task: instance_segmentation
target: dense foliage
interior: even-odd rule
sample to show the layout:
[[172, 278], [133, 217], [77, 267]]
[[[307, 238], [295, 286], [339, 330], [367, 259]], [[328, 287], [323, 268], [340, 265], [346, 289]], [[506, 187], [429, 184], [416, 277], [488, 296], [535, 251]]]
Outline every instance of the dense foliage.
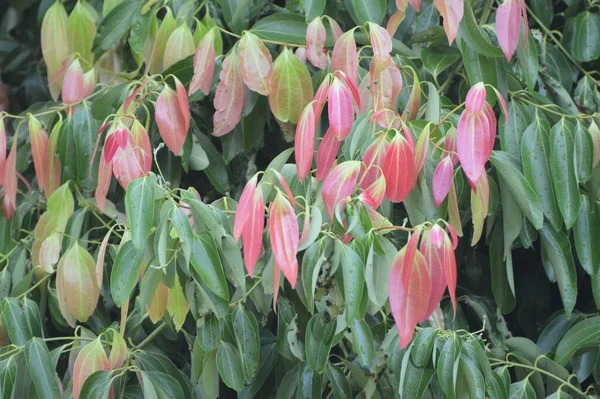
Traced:
[[576, 398], [600, 395], [600, 213], [600, 113], [600, 10], [597, 1], [495, 0], [203, 0], [0, 0], [0, 202], [0, 395], [4, 398], [206, 398], [224, 397], [499, 398]]

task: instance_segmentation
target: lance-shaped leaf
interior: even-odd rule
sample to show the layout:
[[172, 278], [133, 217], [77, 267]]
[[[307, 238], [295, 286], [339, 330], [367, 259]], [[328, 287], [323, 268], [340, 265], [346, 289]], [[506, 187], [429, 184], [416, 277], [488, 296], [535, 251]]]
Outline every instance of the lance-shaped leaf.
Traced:
[[434, 236], [433, 229], [424, 232], [421, 240], [420, 251], [424, 256], [429, 273], [431, 284], [431, 293], [427, 309], [426, 314], [431, 314], [439, 304], [442, 298], [446, 288], [446, 282], [444, 265], [445, 263], [445, 252], [443, 246], [442, 247], [445, 234], [441, 228], [436, 225], [442, 234], [442, 242], [439, 246], [434, 243]]
[[14, 135], [12, 146], [4, 165], [4, 170], [0, 172], [3, 173], [3, 188], [5, 195], [4, 197], [3, 210], [6, 219], [10, 220], [16, 208], [17, 184], [16, 158], [17, 154], [17, 139]]
[[61, 241], [58, 234], [52, 234], [42, 242], [40, 249], [39, 258], [39, 262], [42, 267], [45, 271], [49, 273], [53, 273], [54, 269], [54, 265], [58, 262], [60, 255], [60, 247]]
[[153, 225], [154, 215], [154, 191], [156, 187], [155, 175], [151, 175], [151, 177], [143, 177], [134, 181], [127, 187], [125, 199], [125, 208], [131, 230], [131, 239], [136, 248], [141, 249], [145, 247], [147, 238], [150, 234]]
[[332, 72], [343, 71], [358, 88], [358, 58], [356, 44], [354, 37], [354, 30], [350, 30], [342, 35], [335, 43], [331, 58], [331, 68]]
[[183, 23], [171, 33], [165, 47], [163, 59], [163, 69], [167, 69], [174, 64], [194, 54], [195, 47], [194, 44], [193, 36], [187, 24], [188, 23]]
[[264, 229], [264, 202], [262, 190], [257, 190], [254, 195], [250, 200], [247, 219], [242, 231], [242, 238], [244, 250], [244, 261], [249, 274], [252, 278], [254, 267], [262, 251], [262, 236]]
[[[67, 14], [62, 2], [56, 1], [46, 12], [43, 18], [40, 37], [41, 37], [41, 47], [44, 60], [48, 70], [48, 80], [52, 81], [59, 71], [70, 53], [69, 44], [67, 33], [67, 23], [68, 19]], [[56, 101], [60, 92], [62, 79], [57, 79], [50, 87], [50, 91], [53, 98]]]
[[142, 156], [143, 160], [142, 164], [140, 165], [143, 170], [144, 174], [149, 172], [152, 167], [152, 149], [149, 137], [145, 127], [141, 124], [139, 120], [135, 119], [132, 124], [130, 133], [131, 133], [132, 146], [140, 151]]
[[174, 322], [176, 332], [179, 331], [183, 325], [184, 322], [189, 311], [189, 306], [182, 288], [178, 278], [176, 278], [173, 287], [168, 289], [168, 294], [167, 309]]
[[62, 88], [62, 99], [64, 104], [73, 104], [78, 103], [84, 99], [84, 82], [83, 71], [79, 62], [77, 59], [71, 63], [64, 76], [64, 82]]
[[336, 166], [327, 177], [323, 183], [322, 194], [323, 198], [330, 221], [334, 220], [333, 216], [337, 207], [342, 207], [345, 203], [345, 199], [349, 197], [355, 190], [356, 183], [362, 164], [358, 161], [346, 161]]
[[249, 31], [246, 31], [239, 43], [238, 51], [240, 71], [244, 82], [248, 88], [263, 95], [267, 96], [270, 91], [273, 72], [272, 58], [270, 53], [259, 37]]
[[413, 83], [410, 95], [406, 105], [406, 107], [403, 111], [402, 116], [403, 119], [409, 121], [416, 119], [418, 114], [419, 109], [421, 102], [421, 87], [419, 78], [417, 73], [413, 70]]
[[489, 145], [488, 138], [489, 134], [487, 121], [481, 113], [475, 114], [465, 111], [460, 117], [457, 129], [457, 153], [463, 169], [471, 185], [474, 186], [479, 179], [484, 170], [485, 164], [489, 157]]
[[315, 118], [315, 107], [319, 107], [318, 103], [314, 104], [309, 103], [305, 108], [302, 113], [296, 129], [294, 149], [297, 169], [297, 177], [301, 182], [310, 172], [313, 159], [315, 135], [317, 121]]
[[421, 12], [420, 11], [422, 0], [408, 0], [408, 2], [417, 12]]
[[443, 24], [449, 44], [451, 46], [458, 32], [459, 24], [462, 19], [464, 8], [464, 0], [435, 0], [434, 3], [443, 18]]
[[325, 49], [326, 41], [326, 31], [323, 23], [321, 17], [316, 17], [308, 26], [306, 36], [306, 57], [312, 64], [322, 70], [327, 68], [327, 54]]
[[378, 110], [385, 108], [390, 109], [396, 109], [396, 101], [402, 89], [403, 83], [400, 71], [395, 63], [391, 63], [388, 67], [378, 71], [374, 67], [373, 63], [370, 70], [371, 86], [375, 100], [375, 109]]
[[107, 163], [108, 162], [112, 161], [116, 153], [119, 148], [123, 149], [126, 147], [129, 134], [129, 129], [123, 124], [119, 122], [114, 130], [110, 131], [107, 135], [103, 148], [103, 157]]
[[392, 51], [392, 41], [388, 32], [382, 27], [369, 21], [368, 25], [369, 27], [369, 35], [374, 57], [373, 56], [373, 61], [375, 64], [375, 69], [380, 70], [385, 68], [390, 64], [391, 60], [390, 52]]
[[161, 137], [171, 152], [177, 156], [181, 151], [186, 140], [187, 134], [190, 124], [190, 114], [189, 105], [185, 89], [179, 80], [174, 76], [177, 91], [172, 90], [166, 83], [156, 102], [155, 114], [155, 118]]
[[110, 369], [116, 369], [121, 367], [124, 361], [127, 357], [127, 345], [124, 339], [121, 334], [116, 331], [113, 331], [113, 340], [109, 356]]
[[393, 202], [401, 202], [407, 197], [412, 187], [414, 179], [414, 155], [413, 150], [406, 139], [402, 135], [397, 133], [389, 145], [386, 152], [382, 167], [384, 175], [386, 179], [386, 195], [389, 200]]
[[165, 68], [163, 66], [163, 58], [167, 44], [167, 42], [176, 27], [176, 22], [171, 9], [167, 6], [166, 12], [157, 31], [152, 50], [146, 58], [146, 63], [150, 65], [149, 69], [151, 73], [161, 73]]
[[340, 79], [335, 78], [328, 92], [328, 113], [330, 129], [336, 138], [340, 141], [344, 140], [351, 131], [354, 117], [354, 113], [352, 99], [352, 93], [345, 84], [344, 85]]
[[189, 95], [192, 95], [200, 89], [205, 95], [208, 95], [210, 91], [213, 79], [216, 62], [215, 37], [215, 28], [212, 28], [201, 40], [194, 56], [194, 73], [188, 91]]
[[377, 209], [382, 203], [385, 198], [386, 188], [386, 181], [382, 171], [378, 169], [379, 173], [379, 176], [376, 181], [364, 189], [364, 191], [359, 198], [362, 202], [370, 206], [374, 209]]
[[46, 166], [47, 167], [48, 136], [41, 124], [35, 117], [30, 116], [29, 121], [29, 132], [32, 155], [36, 176], [38, 180], [38, 185], [41, 190], [44, 188], [47, 174]]
[[[96, 309], [96, 305], [99, 298], [99, 289], [97, 283], [95, 272], [95, 262], [89, 253], [76, 242], [75, 242], [60, 259], [57, 269], [57, 296], [59, 300], [59, 306], [62, 314], [73, 328], [75, 324], [75, 319], [81, 322], [86, 322]], [[70, 316], [74, 319], [69, 320]]]
[[321, 141], [317, 150], [317, 161], [316, 159], [317, 166], [316, 177], [317, 181], [322, 181], [328, 175], [335, 163], [338, 152], [339, 151], [340, 143], [332, 132], [328, 129]]
[[382, 135], [371, 143], [363, 155], [363, 162], [364, 162], [366, 171], [361, 179], [360, 185], [363, 189], [373, 184], [377, 179], [382, 168], [385, 157], [387, 151], [388, 145], [385, 135]]
[[421, 235], [422, 230], [422, 226], [418, 226], [411, 234], [404, 248], [405, 249], [404, 256], [404, 264], [402, 268], [404, 274], [403, 277], [403, 281], [405, 282], [410, 280], [412, 271], [413, 270], [411, 266], [415, 259], [415, 255], [418, 249], [418, 246]]
[[150, 170], [146, 168], [148, 162], [143, 149], [133, 141], [133, 137], [130, 133], [128, 137], [127, 143], [124, 149], [118, 149], [118, 150], [113, 160], [113, 173], [122, 187], [126, 189], [131, 182], [145, 175]]
[[162, 319], [167, 308], [168, 292], [168, 287], [164, 285], [163, 281], [158, 281], [158, 282], [154, 290], [153, 295], [150, 302], [146, 304], [146, 309], [151, 322], [155, 324]]
[[106, 163], [104, 148], [102, 152], [98, 170], [98, 183], [95, 192], [95, 197], [98, 207], [100, 211], [104, 211], [106, 201], [106, 197], [110, 186], [110, 182], [112, 175], [112, 161]]
[[313, 89], [312, 80], [306, 66], [289, 49], [285, 48], [275, 61], [274, 66], [273, 82], [269, 96], [269, 103], [271, 110], [275, 116], [280, 122], [297, 124], [301, 113], [304, 108], [311, 100], [313, 96]]
[[6, 160], [6, 152], [7, 144], [5, 124], [3, 118], [0, 117], [0, 174], [0, 187], [3, 183], [4, 175], [4, 167]]
[[398, 328], [400, 348], [403, 349], [409, 344], [412, 339], [413, 333], [417, 323], [425, 317], [428, 307], [431, 294], [431, 281], [424, 256], [418, 251], [415, 253], [414, 260], [407, 266], [411, 268], [410, 279], [407, 281], [403, 281], [405, 262], [404, 263], [405, 251], [404, 249], [399, 252], [394, 261], [390, 275], [388, 286], [390, 304], [393, 316]]
[[405, 18], [406, 14], [405, 10], [398, 10], [389, 17], [388, 22], [386, 26], [386, 29], [391, 37], [393, 37], [397, 31], [401, 23]]
[[484, 105], [486, 101], [486, 97], [487, 93], [483, 82], [478, 82], [470, 88], [467, 94], [465, 101], [465, 107], [468, 112], [473, 113], [478, 113], [482, 110]]
[[598, 273], [598, 269], [600, 265], [600, 247], [594, 242], [594, 238], [600, 234], [600, 220], [597, 213], [586, 195], [581, 194], [581, 202], [578, 217], [573, 227], [573, 235], [578, 258], [583, 268], [589, 275], [594, 276]]
[[[448, 289], [449, 294], [453, 308], [454, 316], [456, 316], [456, 295], [457, 277], [456, 260], [454, 251], [455, 247], [453, 243], [450, 239], [446, 233], [444, 240], [443, 247], [444, 255], [444, 273], [446, 282]], [[454, 232], [452, 236], [455, 236]]]
[[296, 282], [298, 273], [298, 264], [296, 254], [298, 250], [299, 240], [299, 228], [297, 218], [291, 205], [279, 190], [276, 197], [271, 204], [269, 212], [269, 217], [270, 239], [275, 261], [293, 288]]
[[448, 194], [453, 179], [453, 175], [454, 169], [453, 170], [452, 160], [449, 156], [445, 156], [437, 166], [433, 175], [432, 188], [434, 200], [437, 208], [438, 208]]
[[214, 100], [214, 104], [216, 111], [213, 118], [214, 129], [212, 134], [217, 137], [225, 135], [235, 128], [240, 121], [242, 116], [242, 112], [246, 103], [246, 89], [244, 85], [239, 63], [239, 59], [235, 52], [231, 52], [224, 60], [222, 66], [222, 71], [220, 72], [218, 85]]
[[246, 184], [240, 198], [235, 214], [233, 231], [235, 240], [238, 241], [250, 216], [250, 213], [253, 206], [254, 198], [256, 196], [257, 184], [257, 175], [255, 174]]
[[[424, 166], [428, 150], [430, 129], [426, 126], [421, 132], [415, 144], [414, 150], [415, 160], [415, 168], [413, 186], [414, 187], [416, 186], [419, 176]], [[412, 137], [412, 134], [405, 125], [402, 130], [405, 132], [405, 137]]]
[[550, 135], [551, 161], [550, 163], [554, 185], [557, 195], [559, 209], [567, 228], [570, 229], [576, 221], [579, 210], [580, 202], [579, 190], [576, 175], [574, 157], [575, 144], [574, 143], [574, 125], [564, 118], [552, 127]]
[[77, 2], [70, 14], [67, 21], [67, 35], [71, 52], [78, 54], [89, 64], [93, 64], [93, 56], [92, 51], [93, 41], [96, 34], [96, 27], [94, 19], [88, 6], [82, 2]]
[[99, 337], [93, 341], [82, 348], [75, 361], [73, 369], [73, 398], [78, 399], [83, 385], [90, 375], [99, 370], [110, 370], [111, 367]]
[[516, 49], [519, 42], [521, 19], [521, 8], [522, 6], [520, 0], [505, 0], [498, 8], [496, 14], [496, 32], [499, 44], [507, 60], [510, 61]]
[[473, 235], [471, 245], [474, 246], [479, 240], [483, 231], [483, 226], [486, 215], [487, 216], [489, 208], [489, 184], [485, 170], [476, 185], [474, 191], [471, 191], [471, 209], [473, 225]]

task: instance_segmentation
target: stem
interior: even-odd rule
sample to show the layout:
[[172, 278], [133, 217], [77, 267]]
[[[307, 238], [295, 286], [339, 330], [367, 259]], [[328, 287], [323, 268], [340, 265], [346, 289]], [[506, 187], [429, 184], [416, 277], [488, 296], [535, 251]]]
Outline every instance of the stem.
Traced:
[[167, 327], [167, 323], [163, 323], [160, 325], [149, 335], [139, 344], [132, 349], [134, 350], [140, 349], [149, 343], [157, 336]]
[[26, 291], [17, 297], [17, 299], [24, 297], [46, 281], [46, 280], [52, 275], [48, 274], [41, 279], [35, 284]]
[[492, 7], [494, 0], [488, 0], [486, 4], [484, 4], [483, 12], [482, 13], [480, 17], [479, 25], [485, 25], [490, 14], [492, 9]]
[[[263, 43], [267, 43], [294, 47], [305, 47], [305, 45], [284, 42], [272, 40], [264, 39], [260, 38]], [[229, 31], [221, 27], [218, 27], [219, 30], [224, 33], [230, 36], [240, 39], [242, 36]]]

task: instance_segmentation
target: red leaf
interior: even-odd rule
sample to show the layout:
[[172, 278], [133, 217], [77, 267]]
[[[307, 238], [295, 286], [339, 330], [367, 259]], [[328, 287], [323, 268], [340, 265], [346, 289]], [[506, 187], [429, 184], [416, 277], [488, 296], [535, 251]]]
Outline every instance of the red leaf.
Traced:
[[393, 202], [401, 202], [407, 197], [412, 187], [414, 179], [414, 153], [407, 141], [402, 135], [397, 133], [387, 149], [382, 168], [386, 179], [386, 194], [389, 200]]
[[178, 156], [185, 142], [190, 123], [190, 114], [186, 91], [181, 83], [175, 77], [177, 92], [173, 91], [167, 84], [157, 99], [155, 111], [155, 118], [161, 137], [169, 149], [174, 155]]
[[391, 110], [396, 109], [396, 102], [403, 86], [401, 73], [395, 63], [390, 63], [387, 68], [381, 70], [377, 70], [373, 62], [370, 69], [371, 87], [372, 87], [375, 100], [375, 109], [380, 110], [386, 108]]
[[294, 147], [297, 170], [297, 176], [300, 181], [303, 181], [310, 172], [312, 165], [314, 149], [315, 134], [317, 121], [315, 118], [315, 103], [309, 103], [304, 109], [300, 117], [296, 130]]
[[241, 120], [243, 109], [246, 103], [246, 89], [244, 85], [239, 65], [237, 55], [232, 51], [224, 60], [222, 66], [222, 71], [220, 72], [218, 85], [214, 100], [214, 104], [216, 111], [213, 118], [214, 130], [212, 134], [217, 137], [222, 136], [230, 132]]
[[449, 237], [446, 235], [444, 239], [443, 252], [444, 250], [444, 272], [446, 281], [454, 312], [454, 316], [456, 316], [456, 292], [457, 278], [456, 261], [454, 252], [452, 244]]
[[108, 133], [104, 145], [103, 149], [104, 159], [106, 163], [112, 161], [118, 149], [122, 149], [126, 148], [129, 131], [123, 124], [119, 123], [119, 127], [112, 132]]
[[322, 21], [321, 17], [316, 17], [308, 26], [306, 36], [306, 57], [316, 67], [323, 70], [327, 68], [328, 61], [325, 48], [326, 42], [326, 31]]
[[358, 86], [358, 60], [356, 44], [354, 37], [354, 30], [350, 30], [342, 35], [335, 43], [331, 58], [331, 69], [334, 73], [339, 70], [344, 72], [354, 84], [356, 86]]
[[376, 70], [381, 70], [386, 68], [392, 62], [390, 54], [392, 50], [392, 41], [389, 33], [382, 27], [376, 24], [370, 22], [368, 23], [370, 40], [373, 52], [373, 61]]
[[327, 177], [323, 183], [322, 194], [328, 215], [330, 220], [334, 221], [334, 213], [337, 206], [344, 206], [342, 202], [354, 192], [357, 180], [361, 167], [361, 163], [358, 161], [346, 161], [336, 166]]
[[356, 106], [360, 111], [361, 105], [360, 97], [357, 86], [355, 84], [349, 77], [347, 74], [341, 71], [337, 71], [336, 74], [340, 78], [350, 91], [352, 94]]
[[451, 127], [447, 132], [444, 138], [444, 148], [446, 151], [447, 155], [451, 157], [454, 167], [459, 161], [457, 153], [456, 144], [456, 136], [457, 132], [455, 128]]
[[353, 105], [352, 104], [352, 95], [350, 91], [339, 79], [335, 78], [328, 92], [328, 112], [330, 128], [332, 132], [339, 141], [344, 140], [351, 131], [354, 117]]
[[428, 309], [429, 301], [431, 294], [431, 282], [424, 256], [418, 250], [415, 254], [414, 261], [407, 266], [411, 268], [411, 279], [404, 284], [403, 280], [405, 251], [401, 250], [395, 258], [390, 275], [388, 286], [390, 304], [395, 322], [399, 332], [400, 342], [400, 348], [405, 348], [410, 342], [412, 338], [414, 330], [418, 322], [423, 320]]
[[247, 270], [251, 277], [253, 277], [253, 270], [262, 250], [262, 237], [264, 229], [264, 202], [262, 190], [257, 190], [251, 200], [248, 218], [242, 232], [242, 238], [244, 250], [244, 259]]
[[499, 6], [496, 13], [496, 32], [499, 44], [507, 60], [510, 61], [519, 43], [521, 16], [522, 12], [521, 8], [522, 6], [519, 0], [507, 0]]
[[106, 163], [106, 159], [103, 148], [98, 171], [98, 183], [95, 192], [95, 196], [98, 207], [100, 211], [104, 210], [106, 198], [108, 191], [110, 187], [110, 181], [112, 176], [112, 172], [113, 168], [112, 161]]
[[386, 29], [392, 38], [395, 34], [399, 26], [404, 19], [406, 14], [405, 13], [405, 9], [400, 9], [391, 15], [386, 26]]
[[386, 181], [384, 176], [380, 169], [377, 169], [379, 176], [376, 181], [364, 189], [364, 192], [360, 194], [365, 196], [361, 198], [359, 195], [359, 199], [364, 203], [370, 206], [374, 209], [377, 209], [382, 203], [385, 197], [386, 185]]
[[46, 172], [47, 162], [46, 160], [48, 148], [48, 135], [40, 123], [35, 117], [31, 116], [29, 119], [29, 133], [33, 160], [36, 176], [37, 177], [40, 190], [44, 188], [46, 179], [47, 171]]
[[189, 88], [188, 94], [191, 96], [200, 89], [205, 95], [208, 95], [210, 91], [214, 73], [216, 61], [215, 38], [215, 34], [212, 28], [201, 40], [198, 47], [195, 52], [194, 61], [194, 73]]
[[143, 125], [136, 119], [135, 119], [132, 125], [130, 133], [131, 133], [133, 141], [133, 145], [140, 150], [143, 157], [143, 162], [142, 166], [144, 173], [148, 173], [152, 167], [152, 150], [149, 137], [147, 132]]
[[89, 376], [95, 372], [101, 370], [110, 370], [110, 364], [99, 338], [82, 348], [75, 361], [73, 369], [73, 398], [78, 399], [80, 395], [81, 389]]
[[408, 0], [409, 4], [418, 12], [420, 12], [420, 9], [422, 0]]
[[468, 112], [473, 113], [479, 113], [482, 109], [486, 101], [486, 94], [485, 86], [483, 82], [479, 82], [471, 87], [468, 92], [465, 101], [465, 107]]
[[71, 63], [65, 74], [62, 89], [62, 99], [64, 104], [73, 104], [78, 103], [84, 99], [84, 84], [83, 71], [78, 60], [77, 59]]
[[256, 195], [257, 187], [257, 175], [255, 174], [247, 183], [241, 195], [235, 214], [233, 230], [235, 240], [238, 241], [244, 229], [252, 211], [254, 199]]
[[269, 222], [271, 244], [276, 264], [281, 270], [294, 289], [298, 273], [298, 264], [296, 256], [298, 250], [299, 240], [299, 228], [297, 218], [291, 205], [287, 199], [278, 191], [276, 198], [271, 204], [269, 213], [270, 217]]
[[382, 135], [371, 143], [363, 155], [363, 162], [365, 165], [365, 172], [360, 183], [360, 187], [364, 189], [375, 183], [381, 174], [384, 161], [388, 146], [385, 135]]
[[438, 165], [435, 170], [433, 177], [432, 188], [434, 200], [437, 208], [438, 208], [448, 194], [453, 178], [453, 169], [452, 160], [449, 156], [445, 156]]
[[405, 247], [406, 251], [405, 252], [403, 270], [404, 270], [403, 281], [406, 286], [411, 278], [412, 272], [412, 267], [409, 266], [414, 262], [416, 253], [421, 235], [422, 230], [422, 226], [418, 226], [415, 231], [411, 233], [409, 238]]
[[240, 71], [244, 82], [248, 88], [265, 96], [269, 94], [271, 87], [273, 71], [273, 64], [271, 54], [259, 37], [247, 30], [239, 42], [238, 50]]
[[277, 170], [273, 169], [269, 170], [277, 177], [279, 184], [284, 191], [287, 197], [287, 198], [291, 203], [292, 207], [296, 207], [296, 203], [295, 198], [287, 182], [283, 176]]
[[431, 283], [431, 293], [427, 310], [425, 315], [431, 315], [440, 302], [446, 289], [446, 282], [444, 264], [444, 248], [442, 247], [437, 248], [433, 243], [431, 239], [431, 231], [425, 231], [421, 243], [420, 250], [424, 257], [429, 272]]
[[116, 154], [112, 162], [113, 166], [113, 174], [125, 190], [130, 182], [144, 176], [148, 171], [145, 169], [146, 161], [143, 150], [134, 143], [132, 135], [130, 133], [126, 147], [123, 149], [118, 149]]
[[484, 170], [485, 164], [489, 158], [490, 153], [489, 138], [489, 127], [487, 119], [480, 114], [473, 114], [466, 111], [461, 116], [458, 123], [457, 132], [457, 153], [463, 169], [471, 185], [474, 186], [479, 179]]
[[339, 151], [340, 143], [329, 128], [321, 140], [318, 148], [316, 164], [317, 164], [316, 177], [317, 181], [322, 181], [329, 173], [335, 162], [338, 151]]

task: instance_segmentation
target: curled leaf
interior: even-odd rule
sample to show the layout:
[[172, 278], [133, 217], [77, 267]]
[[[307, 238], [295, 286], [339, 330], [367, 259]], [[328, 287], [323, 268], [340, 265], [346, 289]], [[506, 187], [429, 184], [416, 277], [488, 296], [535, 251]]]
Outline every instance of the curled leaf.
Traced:
[[269, 212], [269, 223], [271, 244], [276, 264], [278, 268], [282, 271], [292, 287], [295, 287], [298, 273], [298, 264], [296, 256], [298, 249], [300, 233], [297, 218], [291, 205], [287, 199], [278, 191], [275, 199], [271, 204]]

